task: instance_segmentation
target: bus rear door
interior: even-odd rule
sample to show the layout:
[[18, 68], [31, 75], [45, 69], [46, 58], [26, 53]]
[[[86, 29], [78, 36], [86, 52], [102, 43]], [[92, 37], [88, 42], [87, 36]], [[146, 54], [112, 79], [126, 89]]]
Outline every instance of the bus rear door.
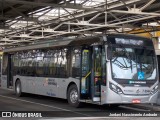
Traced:
[[89, 47], [84, 47], [83, 49], [82, 47], [82, 52], [81, 56], [82, 54], [81, 65], [81, 71], [80, 86], [80, 99], [91, 99], [91, 65], [92, 65], [91, 61], [92, 49]]

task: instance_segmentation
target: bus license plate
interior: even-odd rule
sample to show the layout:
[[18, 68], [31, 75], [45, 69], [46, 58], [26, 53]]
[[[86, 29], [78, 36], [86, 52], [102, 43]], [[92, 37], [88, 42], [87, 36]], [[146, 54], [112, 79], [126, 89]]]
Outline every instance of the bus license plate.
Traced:
[[139, 99], [132, 99], [132, 103], [141, 103], [141, 100]]

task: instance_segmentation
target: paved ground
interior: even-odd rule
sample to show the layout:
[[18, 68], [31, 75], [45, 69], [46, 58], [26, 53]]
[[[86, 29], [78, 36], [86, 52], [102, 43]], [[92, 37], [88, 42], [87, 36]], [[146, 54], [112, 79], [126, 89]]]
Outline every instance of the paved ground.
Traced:
[[159, 96], [158, 94], [157, 104], [160, 105], [160, 81], [159, 83], [159, 87], [158, 85], [159, 91]]
[[[74, 108], [69, 105], [66, 100], [48, 97], [36, 95], [26, 94], [22, 97], [18, 98], [15, 95], [13, 91], [5, 90], [0, 88], [0, 111], [2, 115], [2, 112], [11, 112], [15, 117], [19, 115], [24, 117], [24, 116], [34, 112], [39, 114], [37, 114], [37, 116], [41, 114], [44, 118], [36, 118], [37, 119], [44, 119], [48, 120], [51, 118], [45, 118], [45, 117], [49, 116], [55, 119], [60, 120], [63, 118], [64, 120], [68, 120], [77, 119], [77, 120], [84, 119], [93, 119], [97, 120], [97, 119], [101, 120], [109, 118], [110, 119], [117, 118], [115, 119], [119, 120], [122, 118], [126, 119], [131, 117], [119, 117], [123, 114], [121, 113], [131, 114], [131, 113], [140, 115], [144, 113], [152, 113], [156, 112], [152, 109], [134, 106], [126, 105], [122, 105], [116, 108], [110, 108], [102, 106], [89, 104], [85, 104], [83, 108]], [[116, 116], [115, 115], [118, 117], [110, 117], [108, 116], [112, 114], [112, 116]], [[157, 120], [155, 116], [152, 120]], [[132, 118], [135, 120], [137, 117]], [[140, 118], [143, 119], [143, 117]]]

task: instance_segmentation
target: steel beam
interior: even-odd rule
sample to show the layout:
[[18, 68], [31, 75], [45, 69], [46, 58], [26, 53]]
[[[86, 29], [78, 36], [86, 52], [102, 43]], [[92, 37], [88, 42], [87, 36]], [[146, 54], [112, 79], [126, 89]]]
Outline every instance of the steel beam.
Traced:
[[119, 21], [120, 23], [121, 21], [117, 16], [110, 12], [108, 13], [115, 18], [115, 20]]
[[[44, 36], [48, 38], [53, 37], [58, 35], [73, 34], [74, 34], [82, 32], [96, 29], [106, 27], [114, 27], [113, 22], [113, 24], [108, 25], [107, 23], [105, 26], [100, 24], [91, 24], [87, 25], [89, 24], [86, 25], [91, 27], [92, 28], [89, 28], [78, 30], [68, 32], [62, 31], [64, 33], [57, 32], [57, 34], [46, 36]], [[66, 21], [77, 19], [79, 18], [93, 14], [99, 13], [101, 11], [95, 11], [94, 7], [92, 10], [94, 11], [88, 11], [83, 15], [84, 14], [76, 15], [78, 14], [74, 15], [74, 18], [69, 18], [68, 20], [68, 18], [64, 16], [64, 20], [63, 18], [62, 22], [57, 22], [58, 23], [56, 28], [55, 26], [56, 30], [57, 29], [62, 25], [64, 24], [62, 23], [66, 24]], [[119, 7], [123, 5], [124, 7], [124, 4], [123, 3], [119, 3], [119, 5], [117, 2], [117, 4], [109, 6], [110, 7], [106, 10], [116, 9], [114, 8]], [[54, 23], [56, 23], [55, 20], [56, 22], [59, 18], [58, 16], [57, 18], [52, 20], [53, 21], [49, 21], [43, 25], [43, 27], [50, 25]], [[140, 1], [142, 0], [137, 0], [131, 1], [133, 0], [128, 0], [127, 2], [126, 0], [126, 5], [135, 3]], [[29, 30], [36, 29], [36, 28], [40, 28], [41, 26], [39, 25], [35, 26], [37, 27], [31, 26], [26, 28]], [[58, 7], [67, 8], [66, 6], [68, 6], [68, 4], [66, 5], [58, 5], [57, 8]], [[32, 41], [36, 40], [36, 38], [34, 39], [35, 38], [26, 40], [24, 41]], [[15, 34], [15, 32], [11, 32], [9, 33], [10, 32], [6, 33], [10, 35]], [[17, 0], [11, 0], [12, 2], [14, 2], [12, 1], [17, 2]], [[79, 9], [75, 6], [71, 6], [74, 7], [76, 8], [74, 9]], [[116, 25], [115, 27], [121, 27], [115, 24]], [[53, 6], [51, 7], [57, 7], [52, 4]], [[87, 9], [83, 9], [81, 10], [85, 10]], [[118, 23], [121, 24], [121, 22]], [[81, 22], [80, 25], [82, 25]], [[5, 0], [8, 1], [10, 0]], [[81, 7], [83, 8], [82, 5]], [[91, 10], [90, 7], [89, 9]], [[75, 23], [78, 24], [80, 23]], [[22, 30], [17, 30], [20, 31]], [[22, 2], [24, 1], [20, 1]], [[21, 4], [23, 3], [19, 3]], [[35, 4], [37, 4], [36, 2]], [[130, 22], [132, 22], [131, 20]], [[73, 24], [75, 24], [74, 22]], [[55, 31], [54, 33], [56, 33]], [[38, 37], [37, 39], [39, 39]], [[101, 7], [102, 9], [102, 6]], [[94, 17], [93, 18], [94, 20]]]
[[141, 11], [148, 7], [150, 5], [157, 0], [150, 0], [147, 4], [140, 8]]
[[150, 13], [146, 12], [139, 12], [141, 11], [137, 12], [136, 11], [132, 11], [128, 10], [130, 11], [118, 10], [111, 10], [108, 12], [116, 13], [129, 14], [136, 14], [143, 15], [147, 15], [151, 16], [149, 15], [154, 16], [160, 16], [160, 13], [156, 13], [148, 12]]
[[26, 18], [27, 16], [12, 6], [10, 5], [8, 5], [11, 9], [23, 17]]
[[103, 13], [99, 13], [87, 21], [89, 22], [93, 21], [95, 19]]
[[127, 4], [123, 1], [125, 0], [118, 0], [121, 2], [126, 6], [126, 8], [130, 9], [129, 5], [128, 7]]
[[37, 39], [41, 39], [45, 37], [35, 36], [22, 36], [14, 35], [9, 37], [14, 38], [28, 38]]
[[57, 8], [65, 8], [78, 9], [85, 10], [89, 11], [87, 10], [92, 11], [100, 11], [98, 12], [104, 11], [104, 9], [98, 8], [92, 8], [86, 7], [82, 7], [82, 5], [75, 5], [74, 3], [74, 5], [70, 3], [71, 4], [61, 5], [52, 3], [48, 3], [36, 2], [32, 2], [21, 0], [3, 0], [9, 3], [14, 3], [19, 4], [30, 5], [34, 6], [32, 5], [36, 6], [40, 6], [44, 7], [49, 6]]
[[[82, 15], [83, 14], [77, 15], [76, 14], [75, 18], [79, 18], [85, 16], [86, 16], [97, 13], [97, 11], [90, 11], [86, 12], [86, 13]], [[58, 23], [59, 19], [59, 16], [57, 19], [53, 19], [52, 21], [45, 24], [43, 26], [47, 26], [54, 23]], [[108, 8], [108, 10], [114, 9], [123, 5], [122, 3], [118, 3], [120, 4], [113, 5]], [[131, 0], [130, 1], [126, 1], [126, 3], [127, 5], [136, 3], [137, 2], [141, 2], [141, 0], [133, 0], [135, 1]], [[31, 27], [27, 29], [33, 29], [41, 27], [41, 26], [37, 25], [36, 27]], [[73, 20], [73, 18], [71, 19], [66, 19], [62, 21], [62, 22], [70, 20]], [[11, 33], [7, 33], [10, 34], [15, 34], [13, 32], [9, 32]], [[67, 17], [65, 16], [64, 16], [65, 18]]]

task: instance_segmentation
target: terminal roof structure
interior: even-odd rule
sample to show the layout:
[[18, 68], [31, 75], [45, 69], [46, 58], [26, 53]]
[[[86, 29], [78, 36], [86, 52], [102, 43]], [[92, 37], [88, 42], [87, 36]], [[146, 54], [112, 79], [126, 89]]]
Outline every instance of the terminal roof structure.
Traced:
[[136, 29], [142, 29], [147, 32], [159, 30], [160, 18], [160, 0], [0, 0], [0, 46], [4, 48], [6, 47], [21, 46], [30, 44], [34, 44], [35, 42], [40, 41], [51, 40], [55, 38], [73, 37], [82, 37], [108, 33], [127, 33]]

